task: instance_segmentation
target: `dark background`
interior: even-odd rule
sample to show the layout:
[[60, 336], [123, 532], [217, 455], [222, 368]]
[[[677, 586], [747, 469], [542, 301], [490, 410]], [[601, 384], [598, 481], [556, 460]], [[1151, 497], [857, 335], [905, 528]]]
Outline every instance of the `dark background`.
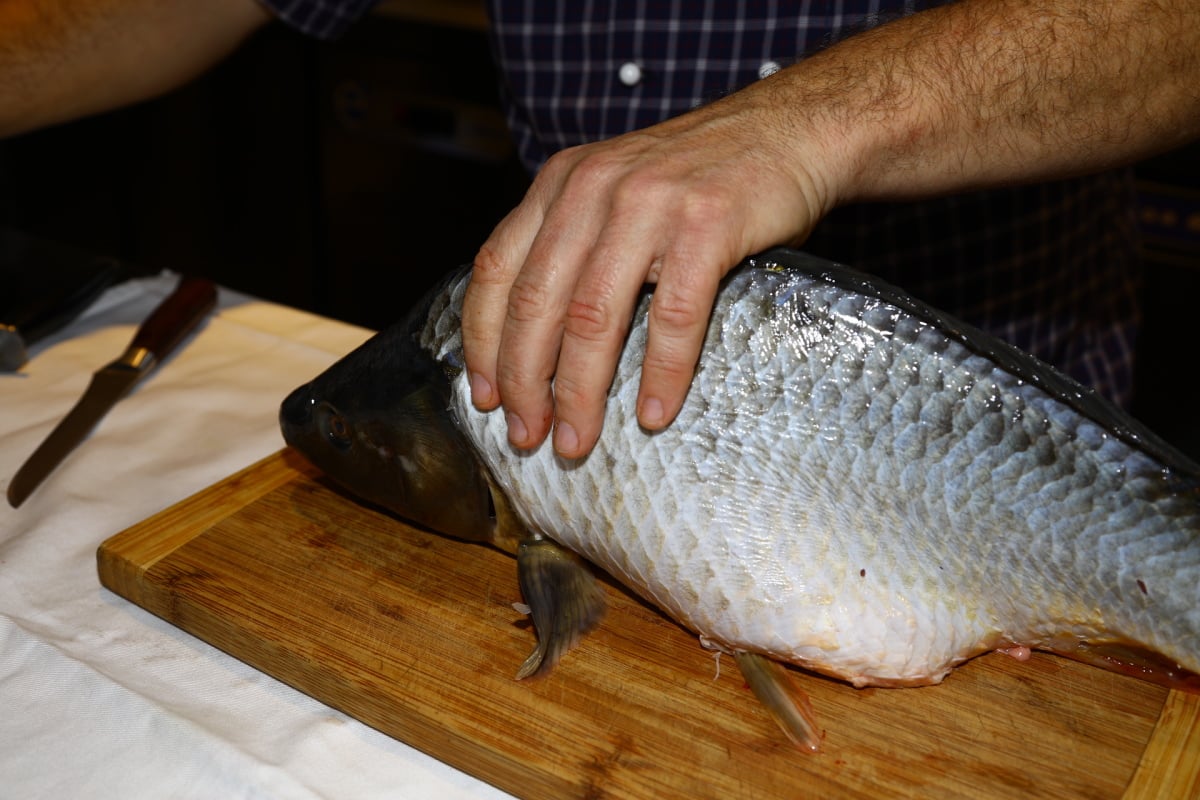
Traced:
[[[205, 275], [230, 288], [377, 329], [394, 321], [445, 271], [469, 260], [498, 220], [520, 199], [528, 180], [518, 165], [497, 100], [497, 80], [480, 18], [470, 15], [443, 25], [376, 14], [333, 45], [310, 41], [278, 24], [266, 28], [215, 70], [172, 95], [119, 111], [0, 142], [0, 224], [144, 267]], [[1200, 432], [1192, 389], [1200, 293], [1200, 146], [1191, 146], [1138, 165], [1147, 264], [1146, 323], [1140, 347], [1135, 414], [1168, 439], [1200, 458]]]
[[245, 292], [378, 329], [398, 319], [439, 273], [470, 260], [497, 221], [519, 201], [527, 184], [498, 105], [496, 76], [484, 32], [476, 29], [425, 24], [376, 16], [359, 24], [337, 44], [317, 43], [276, 24], [262, 31], [230, 59], [194, 83], [166, 97], [123, 110], [0, 142], [0, 224], [150, 268], [201, 274]]

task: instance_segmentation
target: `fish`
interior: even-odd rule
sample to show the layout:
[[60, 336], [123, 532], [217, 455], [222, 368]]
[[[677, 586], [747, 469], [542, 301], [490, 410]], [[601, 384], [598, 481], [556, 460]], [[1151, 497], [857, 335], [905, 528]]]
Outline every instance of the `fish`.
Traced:
[[528, 451], [509, 446], [503, 414], [474, 408], [462, 357], [461, 306], [471, 266], [453, 272], [406, 316], [284, 399], [279, 419], [285, 442], [352, 494], [444, 535], [497, 547], [517, 557], [517, 579], [538, 640], [516, 677], [544, 675], [604, 617], [604, 598], [593, 571], [598, 567], [696, 635], [703, 646], [733, 655], [750, 687], [788, 737], [804, 750], [820, 749], [820, 723], [788, 664], [866, 688], [933, 685], [977, 654], [999, 650], [1019, 658], [1038, 648], [1190, 692], [1200, 688], [1200, 467], [1131, 416], [1060, 371], [868, 274], [791, 249], [777, 248], [749, 258], [721, 283], [688, 396], [677, 418], [663, 430], [647, 431], [636, 422], [636, 397], [653, 286], [639, 300], [609, 393], [600, 440], [586, 457], [563, 459], [547, 443]]

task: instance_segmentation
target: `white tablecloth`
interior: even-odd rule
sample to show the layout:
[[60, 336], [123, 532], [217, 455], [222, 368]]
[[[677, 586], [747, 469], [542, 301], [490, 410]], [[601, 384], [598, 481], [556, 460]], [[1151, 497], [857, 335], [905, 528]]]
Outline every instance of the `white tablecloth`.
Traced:
[[[368, 337], [362, 329], [222, 290], [218, 313], [154, 374], [119, 404], [18, 510], [0, 501], [0, 798], [413, 798], [500, 797], [507, 796], [258, 672], [100, 587], [94, 553], [104, 539], [281, 448], [276, 413], [282, 397]], [[0, 489], [81, 394], [93, 371], [124, 351], [138, 324], [175, 285], [176, 276], [165, 274], [112, 288], [75, 323], [34, 348], [30, 362], [17, 374], [0, 374]]]

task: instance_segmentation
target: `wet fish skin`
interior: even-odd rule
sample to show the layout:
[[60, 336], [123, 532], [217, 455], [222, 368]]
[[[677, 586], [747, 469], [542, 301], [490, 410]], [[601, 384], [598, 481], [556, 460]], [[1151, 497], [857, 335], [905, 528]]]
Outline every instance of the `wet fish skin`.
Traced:
[[[773, 251], [732, 273], [721, 289], [694, 384], [675, 423], [653, 434], [636, 425], [636, 389], [646, 332], [646, 299], [638, 308], [610, 395], [601, 437], [590, 456], [567, 462], [546, 445], [526, 453], [509, 447], [502, 415], [475, 411], [462, 365], [459, 311], [468, 276], [460, 272], [401, 324], [376, 338], [285, 401], [281, 415], [286, 439], [348, 488], [438, 529], [427, 504], [413, 512], [414, 483], [448, 504], [458, 482], [471, 488], [452, 534], [513, 546], [515, 534], [471, 533], [471, 526], [496, 528], [478, 490], [482, 474], [496, 504], [511, 511], [524, 531], [550, 539], [596, 564], [703, 637], [730, 651], [762, 654], [864, 685], [916, 685], [937, 682], [963, 659], [1013, 643], [1087, 657], [1087, 649], [1117, 643], [1154, 652], [1192, 673], [1200, 669], [1200, 470], [1128, 417], [1053, 370], [859, 273], [789, 251]], [[454, 424], [424, 438], [420, 460], [407, 455], [387, 426], [406, 428], [408, 441], [426, 426], [408, 418], [411, 395], [430, 410], [441, 400]], [[319, 416], [343, 420], [367, 446], [349, 459], [314, 424]], [[443, 379], [410, 367], [413, 361], [439, 365]], [[368, 401], [388, 381], [401, 388]]]
[[[508, 448], [502, 415], [475, 412], [463, 374], [454, 381], [453, 411], [501, 489], [532, 528], [596, 563], [693, 630], [731, 649], [759, 652], [864, 685], [917, 685], [937, 682], [964, 659], [1012, 643], [1076, 654], [1081, 643], [1131, 642], [1194, 671], [1200, 668], [1200, 509], [1195, 468], [1131, 419], [1049, 368], [933, 311], [941, 326], [874, 295], [870, 279], [806, 256], [777, 252], [734, 274], [720, 293], [695, 380], [680, 416], [665, 430], [651, 435], [635, 425], [637, 379], [645, 343], [647, 298], [637, 312], [608, 402], [603, 433], [591, 456], [567, 463], [545, 445], [528, 454]], [[432, 311], [420, 342], [439, 359], [456, 358], [463, 277]]]

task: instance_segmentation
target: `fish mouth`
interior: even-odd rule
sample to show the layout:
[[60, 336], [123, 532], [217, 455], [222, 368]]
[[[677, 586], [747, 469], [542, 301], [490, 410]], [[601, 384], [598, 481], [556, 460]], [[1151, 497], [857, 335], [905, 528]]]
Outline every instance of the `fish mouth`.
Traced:
[[285, 439], [289, 444], [293, 443], [297, 433], [311, 423], [315, 404], [315, 400], [310, 389], [310, 384], [305, 384], [291, 392], [280, 405], [279, 420]]

